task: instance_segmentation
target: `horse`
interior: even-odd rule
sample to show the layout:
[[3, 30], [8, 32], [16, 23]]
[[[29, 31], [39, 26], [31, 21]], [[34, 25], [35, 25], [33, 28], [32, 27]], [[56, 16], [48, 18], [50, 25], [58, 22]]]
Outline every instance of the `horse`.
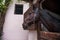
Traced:
[[[35, 23], [39, 23], [41, 21], [41, 24], [45, 25], [43, 27], [44, 27], [44, 29], [47, 29], [49, 32], [59, 32], [60, 33], [60, 27], [59, 26], [60, 26], [60, 17], [57, 12], [57, 14], [55, 8], [57, 9], [59, 9], [59, 8], [57, 8], [58, 6], [54, 4], [57, 4], [56, 1], [53, 0], [45, 0], [45, 1], [43, 0], [39, 2], [37, 1], [36, 4], [32, 4], [33, 6], [32, 7], [33, 7], [32, 11], [30, 10], [32, 12], [28, 13], [28, 16], [26, 18], [24, 18], [23, 28], [27, 28], [33, 24]], [[43, 28], [41, 27], [42, 30]], [[47, 3], [49, 4], [47, 5]], [[33, 2], [31, 1], [31, 2]], [[51, 3], [51, 2], [53, 2]], [[38, 4], [38, 3], [40, 3]], [[39, 5], [40, 4], [40, 6]], [[46, 5], [44, 6], [44, 5]], [[51, 6], [51, 5], [53, 5]], [[37, 5], [37, 6], [36, 6]], [[39, 6], [39, 7], [38, 6]], [[56, 7], [55, 7], [56, 6]]]

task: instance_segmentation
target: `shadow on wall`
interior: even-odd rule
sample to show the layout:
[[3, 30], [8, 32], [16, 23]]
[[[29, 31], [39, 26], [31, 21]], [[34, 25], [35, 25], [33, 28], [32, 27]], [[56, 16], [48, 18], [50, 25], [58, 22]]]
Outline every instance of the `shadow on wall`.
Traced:
[[1, 40], [1, 38], [3, 31], [3, 26], [5, 18], [5, 14], [1, 15], [0, 16], [0, 40]]

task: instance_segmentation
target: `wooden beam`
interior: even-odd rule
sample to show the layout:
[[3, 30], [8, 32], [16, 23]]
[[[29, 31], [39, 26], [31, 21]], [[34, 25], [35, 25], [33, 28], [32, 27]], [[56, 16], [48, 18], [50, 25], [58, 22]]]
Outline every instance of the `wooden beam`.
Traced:
[[40, 35], [38, 36], [40, 36], [40, 40], [60, 40], [60, 33], [56, 33], [50, 32], [40, 31]]

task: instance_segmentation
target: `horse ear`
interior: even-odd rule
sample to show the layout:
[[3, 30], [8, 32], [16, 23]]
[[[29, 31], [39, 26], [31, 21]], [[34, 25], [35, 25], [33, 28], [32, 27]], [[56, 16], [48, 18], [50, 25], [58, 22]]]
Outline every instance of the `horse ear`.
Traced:
[[29, 0], [30, 3], [33, 3], [33, 0]]
[[33, 2], [33, 0], [30, 1]]

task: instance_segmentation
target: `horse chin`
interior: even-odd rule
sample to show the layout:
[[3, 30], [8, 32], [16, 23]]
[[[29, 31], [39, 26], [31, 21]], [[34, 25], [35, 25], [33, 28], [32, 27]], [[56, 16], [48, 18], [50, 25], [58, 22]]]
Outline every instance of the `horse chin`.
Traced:
[[27, 24], [22, 24], [24, 30], [28, 28]]

